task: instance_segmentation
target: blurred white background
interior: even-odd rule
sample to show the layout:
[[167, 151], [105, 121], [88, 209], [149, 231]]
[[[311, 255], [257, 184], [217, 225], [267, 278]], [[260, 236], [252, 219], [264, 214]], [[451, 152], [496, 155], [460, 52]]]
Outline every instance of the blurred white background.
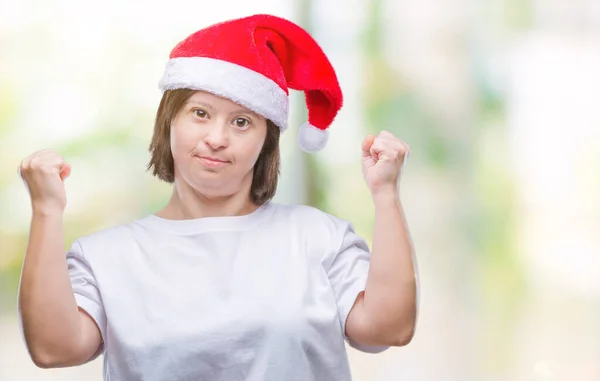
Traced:
[[30, 210], [27, 192], [15, 171], [21, 159], [40, 148], [54, 148], [72, 164], [73, 172], [67, 181], [66, 246], [76, 237], [150, 213], [166, 202], [171, 189], [145, 172], [154, 117], [160, 96], [157, 85], [172, 47], [187, 35], [214, 22], [255, 13], [270, 13], [292, 19], [308, 28], [331, 58], [345, 94], [345, 106], [332, 127], [328, 148], [316, 155], [301, 154], [295, 143], [296, 127], [305, 119], [302, 95], [293, 93], [293, 121], [282, 142], [283, 160], [282, 177], [276, 201], [310, 204], [352, 221], [363, 236], [372, 239], [373, 210], [360, 168], [360, 143], [364, 135], [388, 128], [410, 144], [412, 153], [402, 179], [401, 196], [417, 250], [421, 283], [421, 306], [416, 336], [410, 345], [372, 356], [349, 349], [355, 381], [501, 381], [600, 380], [600, 2], [596, 0], [369, 0], [295, 0], [134, 2], [128, 1], [81, 2], [52, 0], [2, 1], [0, 5], [0, 375], [0, 380], [101, 380], [102, 358], [79, 368], [44, 370], [36, 368], [29, 359], [18, 327], [16, 298], [19, 274], [27, 239]]

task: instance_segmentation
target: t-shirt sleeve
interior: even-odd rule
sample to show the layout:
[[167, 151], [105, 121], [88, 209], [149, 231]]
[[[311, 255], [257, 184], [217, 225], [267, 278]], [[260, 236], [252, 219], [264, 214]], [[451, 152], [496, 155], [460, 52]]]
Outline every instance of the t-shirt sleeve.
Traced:
[[100, 331], [102, 336], [102, 343], [97, 351], [88, 361], [92, 360], [99, 356], [104, 350], [104, 345], [106, 329], [106, 317], [101, 298], [99, 289], [91, 267], [84, 255], [83, 249], [79, 241], [75, 241], [67, 253], [67, 261], [68, 271], [74, 295], [78, 306], [88, 314], [94, 320]]
[[[340, 245], [336, 247], [335, 256], [328, 269], [327, 273], [330, 280], [337, 303], [338, 313], [343, 332], [345, 333], [346, 321], [359, 293], [365, 290], [370, 262], [370, 250], [365, 240], [355, 233], [354, 227], [349, 222], [334, 218], [336, 225], [336, 235], [338, 239], [333, 241]], [[360, 351], [370, 353], [378, 353], [390, 348], [387, 346], [369, 346], [360, 344], [353, 341], [345, 335], [346, 342], [352, 347]]]

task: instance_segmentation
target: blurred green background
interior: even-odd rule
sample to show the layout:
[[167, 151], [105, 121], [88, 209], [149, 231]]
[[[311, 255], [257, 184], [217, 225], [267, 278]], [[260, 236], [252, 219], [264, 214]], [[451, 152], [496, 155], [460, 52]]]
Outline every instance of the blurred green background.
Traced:
[[273, 13], [302, 23], [318, 40], [336, 67], [346, 103], [331, 129], [328, 147], [316, 155], [303, 154], [296, 146], [296, 130], [306, 117], [302, 94], [292, 94], [292, 123], [282, 140], [282, 176], [276, 198], [277, 202], [306, 203], [352, 221], [361, 235], [371, 242], [374, 211], [360, 168], [360, 144], [364, 136], [387, 128], [409, 144], [412, 152], [401, 182], [401, 196], [417, 251], [420, 277], [421, 301], [417, 333], [411, 345], [374, 356], [349, 350], [355, 380], [465, 381], [600, 380], [600, 80], [600, 3], [596, 0], [403, 0], [352, 0], [341, 3], [333, 0], [224, 0], [213, 2], [174, 0], [167, 3], [123, 1], [85, 2], [50, 0], [0, 1], [0, 343], [0, 380], [101, 380], [102, 359], [74, 369], [38, 370], [29, 359], [18, 329], [16, 298], [21, 265], [26, 246], [30, 213], [29, 197], [15, 170], [23, 158], [38, 149], [54, 148], [74, 167], [67, 183], [68, 206], [65, 215], [65, 248], [77, 237], [154, 212], [167, 202], [171, 189], [145, 172], [154, 117], [160, 96], [157, 85], [171, 48], [185, 36], [211, 23], [253, 13]]

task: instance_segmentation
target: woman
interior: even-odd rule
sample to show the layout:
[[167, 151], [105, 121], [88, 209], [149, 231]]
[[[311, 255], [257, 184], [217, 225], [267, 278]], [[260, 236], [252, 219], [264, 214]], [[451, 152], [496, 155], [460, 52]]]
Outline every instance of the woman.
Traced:
[[39, 151], [22, 161], [20, 170], [30, 192], [33, 214], [19, 292], [19, 307], [25, 340], [34, 364], [43, 368], [76, 366], [104, 354], [104, 380], [351, 380], [344, 342], [362, 351], [374, 353], [410, 342], [415, 328], [417, 288], [412, 249], [398, 195], [398, 178], [409, 147], [389, 132], [366, 137], [362, 145], [364, 175], [375, 205], [375, 230], [372, 256], [364, 240], [356, 235], [350, 223], [311, 207], [273, 203], [279, 171], [279, 136], [287, 124], [288, 88], [306, 91], [309, 120], [299, 131], [300, 147], [310, 153], [325, 147], [327, 130], [342, 104], [342, 95], [332, 66], [318, 45], [303, 29], [287, 20], [267, 15], [256, 15], [213, 25], [189, 36], [172, 50], [160, 87], [164, 93], [157, 112], [149, 168], [159, 179], [173, 184], [172, 198], [163, 209], [140, 219], [78, 238], [64, 256], [62, 222], [66, 199], [63, 183], [71, 168], [55, 151]]

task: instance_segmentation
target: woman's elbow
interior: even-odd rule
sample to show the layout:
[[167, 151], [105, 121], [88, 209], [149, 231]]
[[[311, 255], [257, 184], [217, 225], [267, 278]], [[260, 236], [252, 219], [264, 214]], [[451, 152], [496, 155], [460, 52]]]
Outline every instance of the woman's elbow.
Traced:
[[41, 348], [28, 348], [30, 357], [35, 366], [44, 369], [61, 368], [73, 366], [83, 363], [77, 354], [77, 351], [69, 351], [56, 349]]
[[399, 330], [399, 333], [396, 334], [392, 346], [401, 347], [406, 346], [412, 341], [415, 332], [414, 325], [409, 326]]
[[369, 341], [363, 344], [382, 346], [401, 347], [408, 345], [413, 340], [415, 329], [414, 325], [403, 324], [403, 325], [388, 326], [385, 330], [380, 325], [380, 329], [372, 331], [373, 333]]
[[45, 369], [58, 368], [60, 367], [61, 361], [57, 358], [41, 351], [37, 350], [32, 350], [34, 351], [30, 351], [30, 357], [35, 366], [39, 368]]

